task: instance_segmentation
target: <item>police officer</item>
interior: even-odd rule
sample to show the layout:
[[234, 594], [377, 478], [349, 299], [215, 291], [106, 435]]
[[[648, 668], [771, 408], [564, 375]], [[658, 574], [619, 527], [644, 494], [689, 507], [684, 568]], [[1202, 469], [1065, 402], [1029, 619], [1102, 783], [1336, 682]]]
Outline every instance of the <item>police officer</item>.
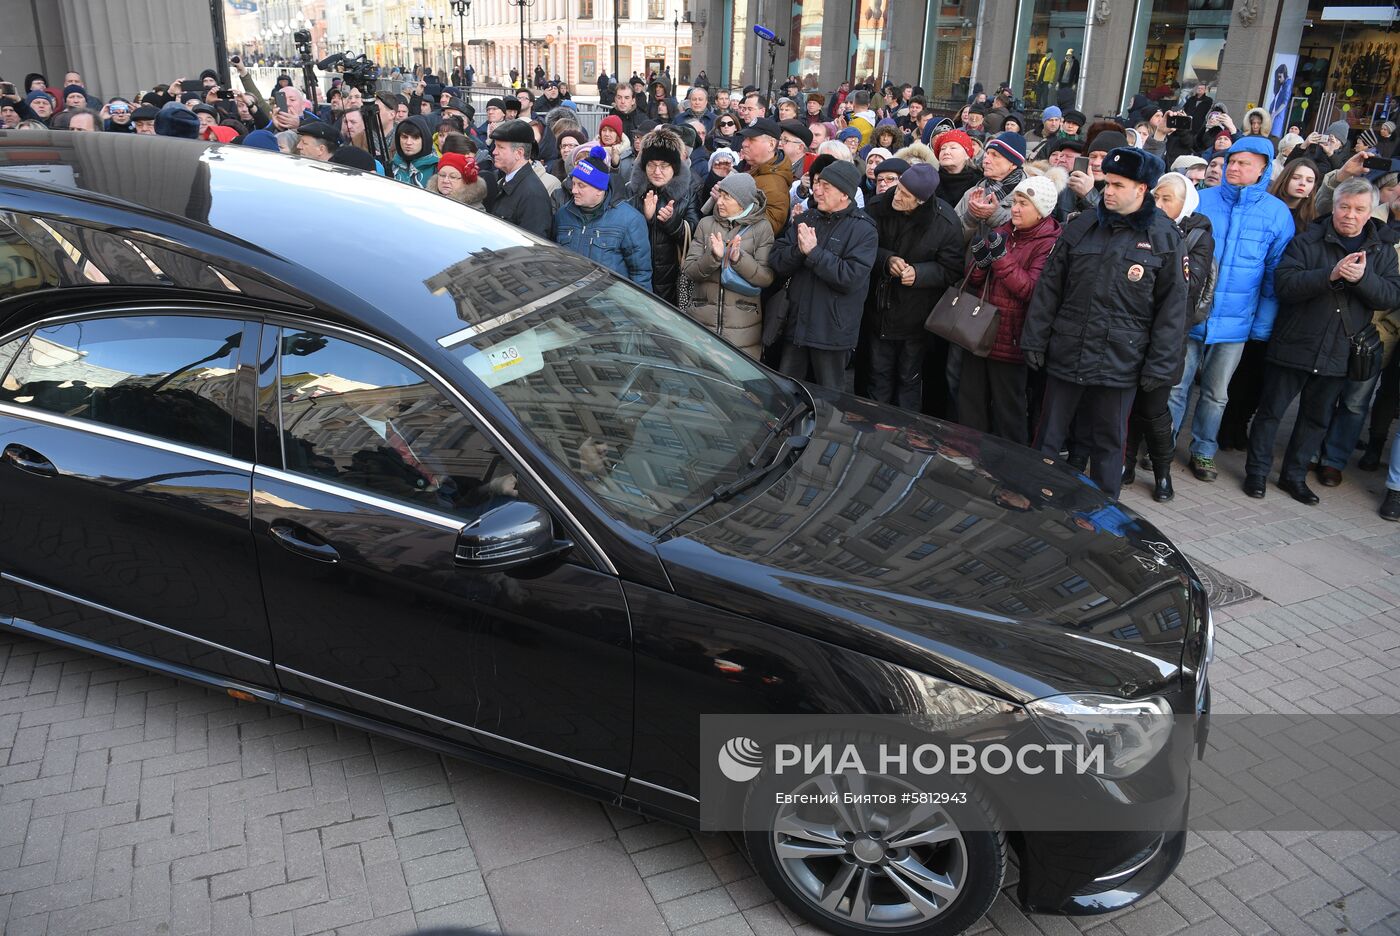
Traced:
[[1137, 387], [1153, 390], [1175, 380], [1184, 344], [1189, 270], [1181, 235], [1149, 194], [1165, 169], [1161, 158], [1137, 148], [1117, 147], [1108, 153], [1101, 166], [1106, 179], [1100, 205], [1070, 221], [1051, 253], [1028, 307], [1021, 343], [1029, 367], [1046, 370], [1047, 384], [1035, 445], [1049, 455], [1064, 450], [1071, 424], [1089, 456], [1089, 475], [1109, 496], [1117, 497], [1121, 483], [1126, 425]]

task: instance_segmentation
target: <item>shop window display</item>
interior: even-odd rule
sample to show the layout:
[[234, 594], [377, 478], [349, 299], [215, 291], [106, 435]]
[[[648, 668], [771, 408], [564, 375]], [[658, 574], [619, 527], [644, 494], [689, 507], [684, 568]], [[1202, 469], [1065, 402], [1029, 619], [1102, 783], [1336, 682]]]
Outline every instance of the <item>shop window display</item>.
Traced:
[[1027, 30], [1019, 85], [1013, 84], [1028, 107], [1042, 108], [1054, 104], [1064, 107], [1074, 107], [1080, 78], [1087, 0], [1023, 0], [1022, 29]]
[[1353, 128], [1367, 128], [1395, 118], [1400, 90], [1400, 36], [1380, 24], [1361, 21], [1345, 22], [1325, 22], [1321, 20], [1322, 4], [1310, 3], [1308, 16], [1312, 25], [1304, 28], [1300, 40], [1296, 76], [1293, 81], [1288, 106], [1289, 122], [1307, 130], [1320, 129], [1336, 119], [1346, 120]]

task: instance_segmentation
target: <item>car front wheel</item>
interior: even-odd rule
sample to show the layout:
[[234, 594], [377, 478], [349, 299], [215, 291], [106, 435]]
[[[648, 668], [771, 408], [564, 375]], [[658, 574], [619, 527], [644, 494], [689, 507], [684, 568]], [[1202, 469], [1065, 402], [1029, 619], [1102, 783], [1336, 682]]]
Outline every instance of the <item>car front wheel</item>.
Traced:
[[[751, 862], [775, 895], [810, 922], [841, 936], [880, 934], [906, 936], [955, 936], [980, 919], [991, 905], [1003, 881], [1008, 844], [986, 799], [968, 788], [964, 801], [939, 804], [918, 803], [918, 791], [899, 779], [838, 772], [812, 778], [793, 790], [792, 801], [749, 812], [754, 820], [766, 814], [766, 827], [753, 821], [742, 838]], [[914, 805], [863, 806], [845, 804], [886, 800], [891, 792], [898, 802], [908, 793]]]

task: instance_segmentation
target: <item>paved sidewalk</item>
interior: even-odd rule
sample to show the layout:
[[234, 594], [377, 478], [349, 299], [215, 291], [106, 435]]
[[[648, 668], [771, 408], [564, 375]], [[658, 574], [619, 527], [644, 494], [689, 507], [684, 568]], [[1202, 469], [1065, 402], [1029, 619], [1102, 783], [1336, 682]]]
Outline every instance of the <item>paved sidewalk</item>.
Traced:
[[[223, 696], [38, 642], [0, 634], [0, 927], [7, 936], [38, 934], [398, 934], [438, 924], [520, 936], [816, 934], [780, 909], [726, 837], [695, 834], [424, 751]], [[1190, 555], [1252, 586], [1261, 596], [1218, 612], [1218, 657], [1212, 674], [1217, 710], [1400, 714], [1400, 528], [1375, 516], [1383, 475], [1354, 472], [1316, 508], [1304, 508], [1272, 488], [1262, 503], [1240, 494], [1241, 456], [1224, 455], [1219, 483], [1205, 486], [1181, 471], [1175, 503], [1155, 505], [1142, 481], [1124, 499], [1156, 522]], [[1172, 934], [1391, 934], [1400, 932], [1400, 834], [1195, 835], [1179, 872], [1159, 893], [1126, 913], [1096, 918], [1027, 917], [1003, 896], [976, 933], [1113, 936]]]

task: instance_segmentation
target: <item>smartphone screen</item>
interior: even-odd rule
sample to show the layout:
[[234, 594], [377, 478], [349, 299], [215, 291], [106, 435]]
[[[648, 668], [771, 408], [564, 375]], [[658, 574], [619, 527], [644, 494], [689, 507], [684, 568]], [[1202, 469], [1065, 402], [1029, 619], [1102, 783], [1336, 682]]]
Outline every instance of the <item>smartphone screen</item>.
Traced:
[[1391, 171], [1392, 165], [1391, 159], [1383, 157], [1369, 156], [1364, 161], [1365, 168], [1372, 170], [1377, 170], [1387, 172]]
[[286, 99], [285, 89], [279, 89], [274, 92], [275, 107], [280, 112], [287, 113], [289, 110]]
[[1073, 170], [1086, 174], [1090, 174], [1090, 163], [1087, 157], [1081, 156], [1075, 158], [1073, 165]]

